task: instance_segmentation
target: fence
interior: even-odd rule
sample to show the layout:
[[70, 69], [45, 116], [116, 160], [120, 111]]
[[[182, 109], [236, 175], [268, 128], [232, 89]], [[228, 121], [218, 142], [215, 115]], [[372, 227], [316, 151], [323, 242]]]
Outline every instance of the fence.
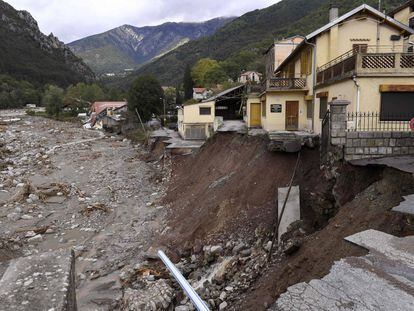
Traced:
[[402, 132], [407, 131], [411, 131], [410, 127], [409, 122], [414, 116], [414, 115], [404, 114], [388, 114], [376, 112], [351, 112], [347, 114], [347, 131], [397, 131]]

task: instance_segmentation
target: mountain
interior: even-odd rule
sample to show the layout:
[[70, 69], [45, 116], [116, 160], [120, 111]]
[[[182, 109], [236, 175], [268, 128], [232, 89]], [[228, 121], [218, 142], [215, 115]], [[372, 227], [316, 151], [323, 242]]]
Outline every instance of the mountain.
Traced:
[[[140, 68], [127, 78], [111, 83], [126, 88], [136, 76], [147, 74], [154, 75], [164, 85], [176, 85], [181, 81], [186, 65], [193, 66], [199, 59], [207, 57], [220, 61], [222, 66], [230, 77], [235, 79], [242, 70], [258, 70], [264, 72], [264, 61], [263, 54], [272, 43], [274, 39], [281, 38], [297, 34], [305, 35], [327, 23], [329, 7], [333, 0], [283, 0], [265, 9], [252, 11], [232, 21], [210, 36], [192, 41]], [[339, 4], [341, 15], [364, 2], [377, 8], [378, 0], [336, 0], [335, 4]], [[404, 0], [385, 0], [382, 8], [390, 9], [404, 2]]]
[[73, 54], [70, 49], [61, 42], [52, 33], [48, 36], [44, 35], [39, 29], [38, 25], [34, 18], [26, 11], [18, 11], [4, 1], [0, 0], [0, 73], [7, 74], [17, 79], [23, 79], [39, 84], [53, 83], [59, 85], [64, 86], [81, 81], [90, 81], [95, 79], [94, 74], [88, 66], [78, 57]]
[[127, 69], [131, 68], [135, 69], [147, 62], [163, 55], [192, 40], [213, 34], [215, 31], [234, 19], [232, 16], [227, 18], [216, 18], [205, 22], [197, 23], [165, 23], [158, 26], [136, 27], [129, 25], [124, 25], [100, 34], [87, 37], [68, 44], [72, 51], [81, 58], [98, 74], [109, 73], [120, 73]]

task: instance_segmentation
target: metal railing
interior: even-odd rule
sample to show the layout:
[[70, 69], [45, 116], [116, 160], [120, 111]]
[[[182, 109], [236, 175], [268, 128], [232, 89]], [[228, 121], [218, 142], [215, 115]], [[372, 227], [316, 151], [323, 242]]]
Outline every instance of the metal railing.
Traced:
[[198, 311], [210, 311], [207, 305], [199, 296], [180, 272], [164, 253], [163, 251], [159, 250], [158, 255], [163, 262], [174, 277], [186, 294], [190, 299]]
[[347, 115], [347, 130], [350, 131], [400, 131], [404, 132], [407, 131], [411, 131], [409, 124], [414, 115], [410, 114], [391, 114], [375, 112], [349, 112]]

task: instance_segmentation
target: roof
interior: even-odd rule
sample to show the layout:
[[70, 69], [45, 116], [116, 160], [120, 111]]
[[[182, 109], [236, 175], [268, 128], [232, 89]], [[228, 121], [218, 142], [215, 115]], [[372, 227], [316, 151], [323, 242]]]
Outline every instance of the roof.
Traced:
[[414, 0], [409, 0], [411, 1], [408, 1], [391, 11], [390, 10], [389, 15], [393, 16], [400, 11], [412, 5], [414, 6]]
[[193, 88], [193, 92], [198, 93], [202, 93], [206, 91], [206, 88]]
[[203, 101], [201, 102], [205, 102], [214, 101], [218, 98], [222, 96], [226, 95], [238, 89], [243, 88], [246, 86], [243, 84], [238, 86], [237, 86], [226, 90], [210, 98]]
[[375, 15], [383, 19], [392, 25], [411, 34], [414, 34], [414, 30], [400, 22], [392, 18], [372, 7], [366, 4], [363, 4], [343, 15], [331, 22], [325, 25], [311, 33], [306, 36], [304, 41], [298, 45], [294, 51], [282, 62], [276, 70], [278, 70], [288, 63], [297, 53], [303, 46], [307, 44], [307, 41], [311, 40], [320, 34], [328, 30], [334, 26], [338, 24], [356, 14], [360, 12], [367, 11], [374, 15]]
[[120, 101], [116, 102], [95, 102], [92, 104], [90, 108], [91, 112], [96, 112], [96, 114], [98, 114], [105, 110], [109, 108], [121, 108], [127, 105], [127, 102], [125, 101]]

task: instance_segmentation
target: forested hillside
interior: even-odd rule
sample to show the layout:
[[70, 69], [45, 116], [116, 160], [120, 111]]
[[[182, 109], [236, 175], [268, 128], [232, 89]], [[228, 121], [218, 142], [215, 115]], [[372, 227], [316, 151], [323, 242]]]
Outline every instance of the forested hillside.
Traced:
[[[252, 11], [234, 20], [216, 32], [214, 35], [190, 42], [139, 69], [131, 76], [117, 83], [122, 86], [128, 86], [135, 77], [144, 74], [150, 74], [155, 76], [165, 85], [177, 85], [182, 78], [186, 65], [193, 66], [199, 59], [207, 57], [219, 61], [221, 66], [229, 77], [235, 79], [241, 70], [246, 70], [250, 69], [263, 71], [263, 54], [272, 42], [276, 39], [297, 34], [304, 35], [318, 28], [328, 22], [328, 11], [332, 0], [282, 0], [282, 1], [265, 9]], [[374, 7], [378, 6], [378, 0], [338, 0], [334, 2], [340, 6], [340, 15], [365, 2]], [[403, 0], [384, 0], [383, 9], [388, 10], [404, 2]]]
[[64, 44], [51, 34], [47, 36], [40, 32], [37, 23], [29, 13], [25, 11], [18, 11], [5, 2], [0, 0], [0, 73], [8, 75], [16, 79], [21, 79], [29, 81], [39, 85], [43, 85], [47, 83], [53, 83], [59, 85], [64, 86], [81, 81], [93, 81], [94, 75], [90, 68], [84, 64], [82, 60], [74, 55]]

